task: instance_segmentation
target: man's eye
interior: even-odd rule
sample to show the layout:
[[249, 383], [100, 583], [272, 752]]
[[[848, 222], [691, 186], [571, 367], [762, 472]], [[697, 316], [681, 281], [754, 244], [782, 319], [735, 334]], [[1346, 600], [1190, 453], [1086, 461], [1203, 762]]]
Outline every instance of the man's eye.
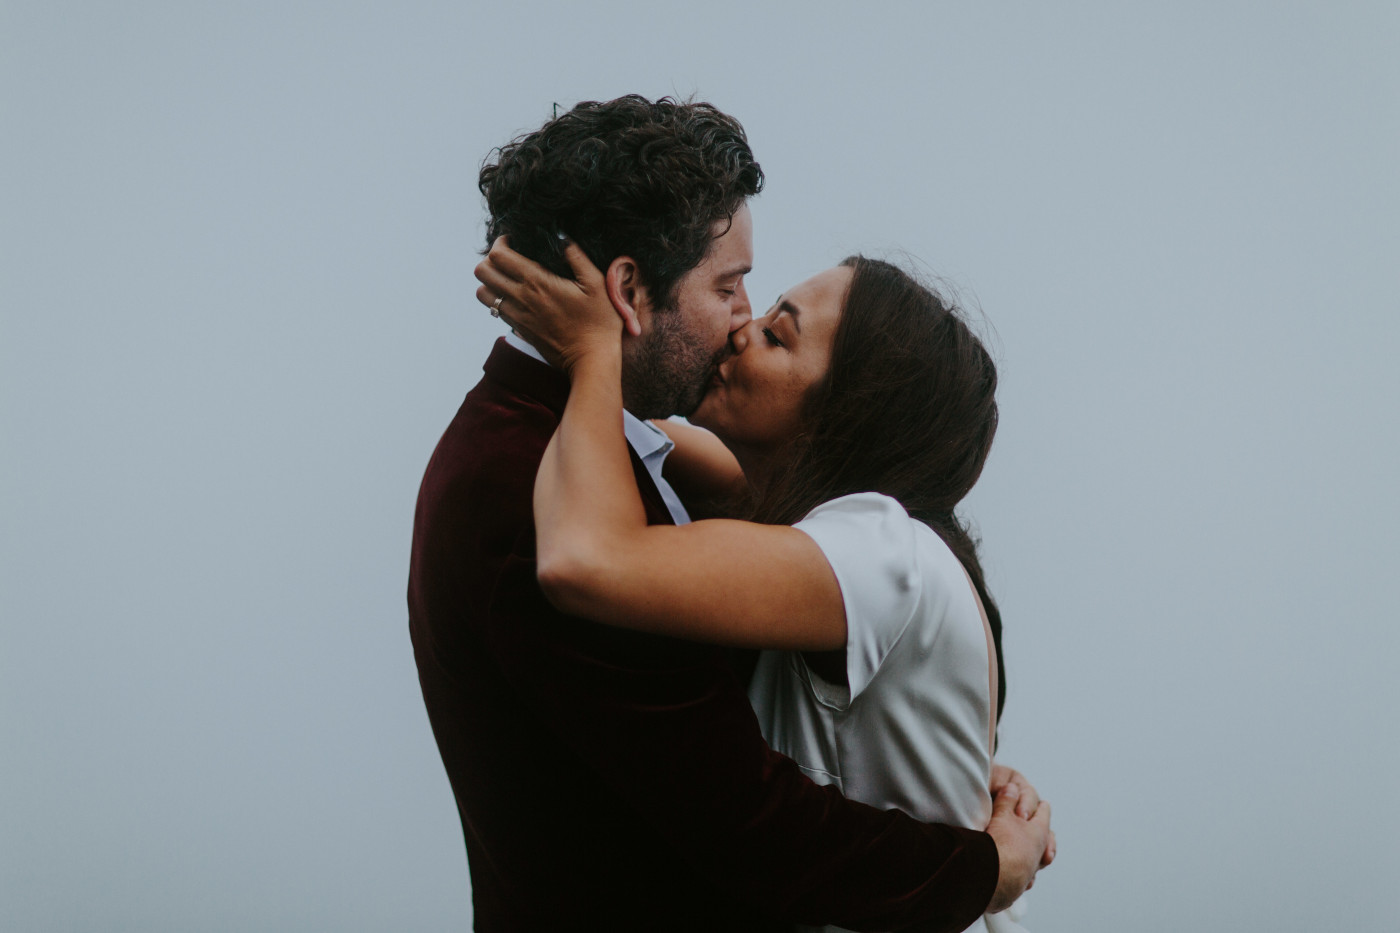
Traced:
[[770, 327], [763, 327], [761, 332], [767, 340], [770, 345], [778, 347], [785, 346], [782, 342], [776, 335]]

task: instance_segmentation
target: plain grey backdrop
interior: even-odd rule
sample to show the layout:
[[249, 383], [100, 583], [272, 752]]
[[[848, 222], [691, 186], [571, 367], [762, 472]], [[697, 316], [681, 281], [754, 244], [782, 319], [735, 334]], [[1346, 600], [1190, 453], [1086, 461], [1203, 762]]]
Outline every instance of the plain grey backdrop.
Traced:
[[460, 826], [418, 694], [403, 600], [413, 505], [423, 465], [500, 330], [471, 297], [483, 226], [475, 173], [487, 151], [581, 99], [695, 93], [742, 119], [770, 182], [756, 203], [755, 304], [857, 250], [909, 253], [981, 310], [1002, 369], [1002, 428], [985, 477], [968, 502], [1005, 617], [1010, 686], [1001, 757], [1028, 773], [1054, 805], [1061, 859], [1036, 885], [1027, 922], [1034, 931], [1395, 930], [1397, 713], [1400, 336], [1400, 8], [1392, 2], [1294, 3], [88, 3], [2, 0], [0, 37], [0, 926], [13, 931], [354, 931], [467, 929], [472, 911]]

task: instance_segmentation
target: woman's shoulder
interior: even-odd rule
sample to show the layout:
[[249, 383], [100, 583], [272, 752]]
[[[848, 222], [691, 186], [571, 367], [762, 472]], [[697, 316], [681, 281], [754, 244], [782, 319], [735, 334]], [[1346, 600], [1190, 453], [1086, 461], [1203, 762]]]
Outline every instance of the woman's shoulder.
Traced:
[[937, 562], [958, 561], [938, 533], [910, 514], [895, 497], [875, 492], [862, 492], [827, 500], [807, 513], [793, 526], [811, 534], [813, 530], [830, 535], [845, 535], [856, 538], [875, 538], [882, 543], [882, 550], [905, 555], [910, 559], [933, 559]]
[[872, 614], [884, 625], [902, 625], [907, 619], [921, 587], [921, 558], [917, 527], [923, 524], [912, 519], [896, 499], [877, 493], [859, 493], [843, 496], [818, 505], [792, 526], [810, 536], [822, 551], [835, 574], [846, 605], [848, 626], [857, 626], [860, 619]]
[[877, 492], [861, 492], [832, 499], [815, 507], [794, 526], [814, 537], [831, 559], [832, 552], [863, 552], [862, 564], [877, 560], [888, 566], [902, 566], [911, 578], [923, 578], [924, 582], [942, 586], [961, 587], [964, 582], [964, 572], [960, 561], [939, 534], [926, 523], [911, 516], [896, 498]]
[[796, 525], [818, 519], [830, 520], [837, 518], [864, 523], [891, 522], [916, 522], [898, 501], [892, 497], [878, 492], [861, 492], [843, 496], [824, 502], [811, 509]]
[[897, 500], [889, 496], [873, 492], [862, 492], [833, 499], [816, 506], [793, 526], [814, 538], [831, 561], [835, 554], [846, 555], [846, 559], [867, 567], [873, 560], [888, 565], [907, 565], [914, 560], [917, 549], [918, 527], [926, 526], [912, 518]]

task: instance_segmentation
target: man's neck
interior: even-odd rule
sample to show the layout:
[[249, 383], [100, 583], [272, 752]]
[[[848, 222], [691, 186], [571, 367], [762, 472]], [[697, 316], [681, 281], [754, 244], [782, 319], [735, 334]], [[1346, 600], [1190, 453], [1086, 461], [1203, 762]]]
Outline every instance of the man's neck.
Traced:
[[[511, 347], [546, 365], [556, 368], [541, 354], [539, 350], [514, 331], [512, 330], [506, 334], [504, 338]], [[624, 387], [624, 400], [625, 412], [631, 416], [631, 406], [628, 406]]]

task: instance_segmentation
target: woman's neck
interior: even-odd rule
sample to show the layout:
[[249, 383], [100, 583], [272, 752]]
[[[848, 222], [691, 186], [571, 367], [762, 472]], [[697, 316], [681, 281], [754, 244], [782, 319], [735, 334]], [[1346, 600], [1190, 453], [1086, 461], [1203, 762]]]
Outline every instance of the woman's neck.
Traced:
[[724, 441], [739, 463], [752, 498], [756, 500], [763, 496], [785, 461], [780, 454], [770, 449], [758, 450]]

